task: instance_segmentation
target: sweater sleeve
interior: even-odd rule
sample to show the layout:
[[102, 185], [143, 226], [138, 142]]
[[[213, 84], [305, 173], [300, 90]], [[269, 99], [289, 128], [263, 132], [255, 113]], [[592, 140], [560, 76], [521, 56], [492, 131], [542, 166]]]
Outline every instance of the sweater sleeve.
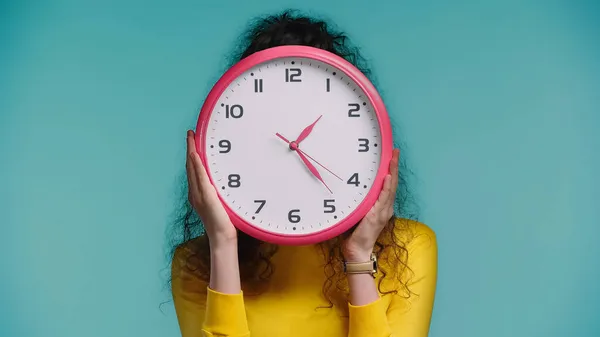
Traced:
[[381, 298], [369, 304], [362, 306], [354, 306], [349, 303], [349, 337], [424, 337], [428, 336], [433, 307], [437, 276], [437, 246], [435, 234], [430, 228], [422, 224], [417, 224], [415, 236], [407, 246], [408, 252], [408, 266], [412, 272], [408, 284], [411, 295], [408, 299], [399, 295], [391, 295], [389, 305]]
[[187, 269], [182, 267], [185, 262], [185, 257], [183, 251], [177, 251], [174, 257], [171, 270], [172, 276], [171, 287], [175, 309], [182, 337], [210, 337], [214, 336], [225, 337], [246, 337], [250, 336], [243, 297], [243, 293], [235, 294], [226, 294], [217, 292], [209, 288], [207, 284], [191, 273]]

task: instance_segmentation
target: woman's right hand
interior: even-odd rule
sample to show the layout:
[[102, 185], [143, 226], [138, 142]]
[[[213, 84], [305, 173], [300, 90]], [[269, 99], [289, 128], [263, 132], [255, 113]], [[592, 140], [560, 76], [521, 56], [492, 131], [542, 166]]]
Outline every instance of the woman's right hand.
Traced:
[[220, 200], [214, 187], [211, 183], [207, 173], [199, 155], [196, 150], [194, 132], [190, 130], [187, 133], [187, 152], [186, 167], [188, 183], [188, 197], [189, 201], [203, 223], [208, 237], [211, 244], [235, 242], [237, 238], [237, 232]]

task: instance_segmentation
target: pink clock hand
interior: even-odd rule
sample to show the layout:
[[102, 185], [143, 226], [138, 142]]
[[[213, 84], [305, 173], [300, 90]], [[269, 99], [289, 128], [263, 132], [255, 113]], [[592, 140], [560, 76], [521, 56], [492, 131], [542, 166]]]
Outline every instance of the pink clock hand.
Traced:
[[303, 154], [305, 156], [310, 159], [337, 178], [343, 181], [343, 179], [341, 178], [326, 167], [312, 157], [296, 146], [294, 149], [291, 144], [296, 142], [291, 142], [279, 133], [276, 133], [276, 137], [277, 136], [284, 141], [289, 144], [290, 144], [290, 149], [291, 149]]
[[324, 181], [317, 169], [315, 167], [306, 157], [302, 152], [296, 151], [299, 156], [304, 163], [312, 174], [329, 190], [329, 192], [333, 194], [333, 193], [326, 183]]
[[318, 117], [317, 120], [305, 128], [298, 137], [295, 142], [296, 144], [300, 144], [304, 139], [308, 137], [308, 136], [312, 131], [312, 130], [317, 122], [321, 119], [322, 115]]

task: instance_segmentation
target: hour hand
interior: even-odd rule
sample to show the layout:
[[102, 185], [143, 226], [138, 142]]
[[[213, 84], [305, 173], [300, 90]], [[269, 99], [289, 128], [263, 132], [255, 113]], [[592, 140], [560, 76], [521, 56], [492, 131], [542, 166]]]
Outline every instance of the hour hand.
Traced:
[[304, 139], [308, 137], [308, 136], [312, 131], [312, 130], [318, 121], [321, 119], [322, 115], [318, 117], [317, 120], [308, 126], [302, 131], [298, 137], [295, 142], [296, 144], [300, 144]]

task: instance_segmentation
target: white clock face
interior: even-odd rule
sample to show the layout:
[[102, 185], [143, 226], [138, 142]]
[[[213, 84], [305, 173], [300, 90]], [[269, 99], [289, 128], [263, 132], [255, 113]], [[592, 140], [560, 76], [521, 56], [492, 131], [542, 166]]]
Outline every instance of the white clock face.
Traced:
[[[319, 232], [337, 224], [356, 209], [370, 190], [380, 165], [380, 145], [381, 135], [378, 121], [372, 105], [360, 87], [341, 71], [325, 63], [306, 58], [279, 58], [253, 67], [234, 80], [218, 99], [207, 126], [205, 144], [207, 168], [220, 195], [229, 208], [250, 224], [267, 232], [290, 235]], [[298, 151], [292, 150], [286, 140], [295, 142], [304, 129], [314, 123], [312, 130], [298, 145]], [[318, 172], [323, 182], [318, 179], [302, 159], [302, 154]]]

